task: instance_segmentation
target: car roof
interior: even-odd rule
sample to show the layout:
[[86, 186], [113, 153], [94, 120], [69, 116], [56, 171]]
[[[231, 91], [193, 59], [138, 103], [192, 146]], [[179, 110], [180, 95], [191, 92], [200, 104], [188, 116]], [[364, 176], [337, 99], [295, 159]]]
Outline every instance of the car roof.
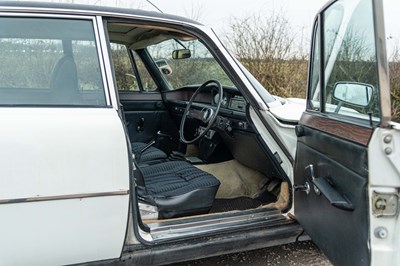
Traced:
[[31, 11], [45, 13], [76, 14], [96, 15], [116, 17], [127, 16], [170, 20], [189, 23], [191, 24], [202, 25], [198, 22], [184, 17], [156, 12], [143, 10], [117, 7], [112, 7], [78, 4], [64, 3], [42, 2], [18, 1], [0, 1], [0, 11]]

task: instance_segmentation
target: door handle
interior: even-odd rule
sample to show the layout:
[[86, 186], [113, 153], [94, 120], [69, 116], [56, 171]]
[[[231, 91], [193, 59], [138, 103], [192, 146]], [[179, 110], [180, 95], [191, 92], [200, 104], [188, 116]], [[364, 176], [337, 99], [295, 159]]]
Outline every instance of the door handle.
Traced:
[[144, 123], [145, 120], [142, 116], [138, 122], [136, 130], [139, 132], [143, 131]]
[[318, 188], [323, 196], [324, 195], [330, 203], [333, 206], [343, 210], [349, 211], [353, 211], [354, 207], [352, 203], [339, 193], [332, 186], [327, 180], [325, 177], [321, 177], [313, 180], [313, 184], [318, 187]]
[[307, 177], [310, 182], [313, 183], [313, 187], [314, 191], [317, 195], [321, 195], [321, 193], [317, 186], [315, 185], [313, 181], [316, 179], [314, 168], [313, 164], [309, 164], [311, 165], [306, 166], [305, 170], [306, 170], [307, 173], [308, 171], [308, 177]]

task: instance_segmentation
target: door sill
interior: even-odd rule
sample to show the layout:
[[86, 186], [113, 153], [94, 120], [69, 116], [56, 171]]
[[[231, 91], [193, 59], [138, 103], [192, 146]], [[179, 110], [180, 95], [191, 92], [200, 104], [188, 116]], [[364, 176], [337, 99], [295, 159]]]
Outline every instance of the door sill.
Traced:
[[213, 235], [220, 233], [232, 231], [236, 231], [249, 228], [265, 228], [280, 225], [290, 224], [294, 222], [293, 220], [283, 215], [280, 210], [260, 208], [251, 210], [209, 215], [188, 218], [184, 218], [173, 220], [151, 222], [146, 224], [150, 230], [149, 234], [154, 242], [158, 243], [172, 240], [193, 238], [194, 237]]
[[211, 217], [203, 217], [192, 218], [148, 224], [151, 229], [151, 233], [155, 240], [153, 245], [147, 245], [137, 244], [125, 246], [122, 255], [120, 259], [121, 265], [143, 265], [151, 261], [153, 265], [168, 264], [226, 254], [280, 245], [308, 239], [307, 237], [301, 237], [305, 234], [303, 228], [294, 220], [283, 215], [277, 210], [272, 210], [258, 209], [256, 210], [243, 211], [239, 213], [222, 214]]

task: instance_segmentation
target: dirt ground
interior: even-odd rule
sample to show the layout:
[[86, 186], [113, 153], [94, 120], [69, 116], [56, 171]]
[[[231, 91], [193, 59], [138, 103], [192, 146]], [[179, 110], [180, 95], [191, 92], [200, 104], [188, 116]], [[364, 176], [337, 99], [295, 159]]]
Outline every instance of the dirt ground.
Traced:
[[176, 264], [174, 264], [175, 266], [210, 265], [219, 265], [223, 266], [240, 265], [250, 265], [254, 266], [263, 265], [274, 265], [319, 266], [329, 266], [333, 265], [329, 261], [313, 242], [309, 241], [300, 242], [279, 246], [256, 250], [247, 252], [243, 252], [220, 256], [203, 259]]

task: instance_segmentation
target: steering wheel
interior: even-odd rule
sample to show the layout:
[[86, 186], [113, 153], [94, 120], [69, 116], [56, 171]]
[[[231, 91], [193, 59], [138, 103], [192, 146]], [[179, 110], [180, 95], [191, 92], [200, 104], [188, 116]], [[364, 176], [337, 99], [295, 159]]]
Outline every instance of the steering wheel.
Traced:
[[[188, 144], [192, 143], [196, 141], [205, 135], [211, 127], [215, 121], [219, 112], [223, 98], [223, 88], [220, 83], [216, 80], [208, 80], [198, 88], [192, 96], [189, 102], [186, 107], [181, 121], [180, 128], [180, 138], [183, 143]], [[201, 91], [211, 83], [215, 84], [217, 86], [219, 95], [217, 106], [214, 106], [210, 104], [199, 104], [201, 110], [191, 108], [196, 97]], [[193, 139], [189, 140], [185, 139], [184, 134], [184, 128], [187, 117], [192, 118], [199, 120], [205, 124], [206, 124], [206, 129]]]

